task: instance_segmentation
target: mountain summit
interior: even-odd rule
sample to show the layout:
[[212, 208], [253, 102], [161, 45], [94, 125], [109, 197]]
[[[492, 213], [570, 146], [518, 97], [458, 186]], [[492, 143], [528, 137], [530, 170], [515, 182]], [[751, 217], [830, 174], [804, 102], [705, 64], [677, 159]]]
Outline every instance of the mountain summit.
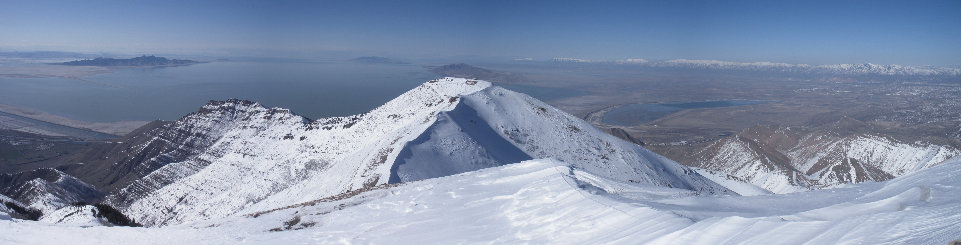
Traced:
[[123, 138], [129, 142], [116, 144], [98, 159], [117, 159], [113, 161], [100, 160], [62, 168], [69, 173], [109, 172], [118, 174], [83, 174], [80, 178], [109, 191], [105, 201], [146, 226], [161, 226], [258, 212], [393, 184], [447, 176], [534, 159], [551, 158], [584, 175], [654, 187], [670, 187], [705, 193], [722, 193], [728, 190], [701, 176], [695, 171], [638, 146], [602, 132], [580, 119], [526, 95], [495, 86], [481, 80], [447, 77], [426, 82], [371, 111], [360, 115], [309, 120], [282, 108], [267, 108], [255, 102], [234, 99], [209, 102], [199, 110], [173, 122], [151, 125]]

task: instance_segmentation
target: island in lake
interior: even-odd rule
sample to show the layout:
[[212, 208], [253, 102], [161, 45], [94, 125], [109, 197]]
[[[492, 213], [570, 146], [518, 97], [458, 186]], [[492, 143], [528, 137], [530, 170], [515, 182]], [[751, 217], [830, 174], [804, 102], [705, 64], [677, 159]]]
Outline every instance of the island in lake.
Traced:
[[149, 56], [143, 56], [127, 59], [105, 58], [100, 58], [81, 60], [72, 61], [60, 63], [52, 63], [56, 65], [81, 66], [101, 66], [105, 67], [110, 66], [129, 66], [144, 67], [167, 66], [179, 66], [203, 63], [198, 61], [177, 59], [168, 59], [163, 57]]
[[509, 72], [495, 71], [462, 63], [458, 63], [456, 64], [451, 64], [440, 66], [424, 66], [427, 70], [436, 74], [444, 76], [461, 77], [466, 77], [502, 83], [517, 83], [527, 81], [527, 78], [519, 74]]

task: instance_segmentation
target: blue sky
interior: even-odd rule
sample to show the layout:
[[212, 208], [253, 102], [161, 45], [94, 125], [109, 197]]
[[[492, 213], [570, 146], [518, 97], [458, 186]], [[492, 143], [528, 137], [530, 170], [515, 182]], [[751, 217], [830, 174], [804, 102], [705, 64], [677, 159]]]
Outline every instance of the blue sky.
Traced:
[[961, 1], [609, 1], [180, 1], [0, 1], [0, 50], [45, 50], [147, 54], [264, 55], [321, 57], [335, 55], [375, 55], [415, 59], [420, 58], [466, 56], [548, 59], [554, 57], [605, 59], [642, 58], [652, 60], [680, 58], [746, 61], [768, 61], [817, 64], [870, 62], [886, 64], [961, 66]]

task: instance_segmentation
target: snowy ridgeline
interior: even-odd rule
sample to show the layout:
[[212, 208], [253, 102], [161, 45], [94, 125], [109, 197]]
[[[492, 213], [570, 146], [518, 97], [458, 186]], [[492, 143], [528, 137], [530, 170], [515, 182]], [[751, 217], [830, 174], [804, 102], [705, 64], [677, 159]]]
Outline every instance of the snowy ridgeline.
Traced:
[[864, 183], [830, 190], [818, 190], [791, 194], [744, 197], [691, 195], [688, 190], [640, 185], [601, 177], [574, 169], [554, 160], [536, 160], [445, 177], [413, 182], [356, 193], [348, 196], [247, 216], [238, 216], [189, 224], [152, 228], [106, 227], [83, 227], [64, 225], [51, 225], [38, 222], [0, 220], [0, 242], [15, 244], [51, 244], [66, 240], [79, 244], [99, 244], [109, 237], [109, 243], [145, 243], [162, 244], [203, 243], [213, 244], [252, 243], [379, 243], [402, 244], [490, 242], [497, 243], [551, 243], [574, 244], [597, 243], [707, 244], [730, 243], [766, 244], [826, 244], [849, 243], [888, 244], [944, 244], [961, 237], [961, 185], [961, 159], [957, 159], [885, 182]]
[[[706, 193], [724, 193], [728, 190], [701, 176], [695, 171], [640, 147], [604, 133], [580, 119], [526, 95], [493, 86], [485, 81], [456, 78], [445, 78], [429, 81], [366, 114], [309, 121], [284, 109], [263, 107], [254, 102], [234, 100], [209, 103], [199, 111], [183, 118], [165, 130], [191, 137], [168, 137], [194, 139], [190, 145], [203, 147], [193, 153], [177, 154], [185, 160], [167, 164], [108, 197], [108, 202], [138, 222], [148, 226], [170, 225], [258, 212], [334, 196], [382, 185], [445, 176], [537, 158], [553, 158], [595, 175], [643, 185], [678, 188]], [[134, 146], [133, 153], [146, 146]], [[159, 137], [144, 144], [164, 140]]]

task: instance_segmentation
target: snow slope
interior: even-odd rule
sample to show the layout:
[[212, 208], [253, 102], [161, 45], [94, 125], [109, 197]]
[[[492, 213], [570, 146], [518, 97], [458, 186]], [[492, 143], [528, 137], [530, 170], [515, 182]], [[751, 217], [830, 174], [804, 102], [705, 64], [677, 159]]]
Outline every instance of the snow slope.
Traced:
[[76, 244], [95, 244], [108, 235], [113, 243], [148, 243], [159, 244], [184, 243], [228, 244], [239, 243], [269, 244], [288, 243], [367, 243], [384, 244], [463, 243], [672, 244], [835, 244], [839, 243], [876, 244], [943, 244], [961, 237], [961, 185], [961, 158], [955, 158], [942, 164], [885, 182], [868, 182], [835, 189], [777, 195], [745, 196], [715, 196], [695, 195], [689, 190], [641, 185], [605, 178], [575, 169], [555, 160], [541, 159], [444, 177], [380, 187], [337, 198], [327, 199], [250, 216], [237, 216], [185, 225], [177, 225], [158, 228], [100, 227], [83, 228], [53, 225], [37, 222], [0, 220], [0, 243], [33, 244], [53, 244], [68, 238]]
[[[702, 191], [722, 190], [710, 181], [700, 177], [693, 171], [659, 155], [600, 131], [584, 121], [528, 96], [498, 87], [492, 87], [461, 97], [461, 102], [451, 111], [443, 112], [437, 117], [448, 120], [440, 120], [424, 134], [432, 134], [432, 140], [425, 141], [434, 145], [428, 150], [420, 150], [403, 162], [397, 163], [399, 179], [406, 181], [445, 176], [466, 171], [449, 171], [417, 178], [409, 177], [409, 172], [421, 173], [423, 169], [434, 169], [438, 166], [453, 166], [476, 159], [491, 160], [494, 164], [480, 164], [480, 166], [501, 165], [534, 158], [553, 158], [570, 164], [574, 167], [609, 178], [660, 186], [669, 186]], [[419, 155], [432, 155], [447, 159], [447, 163], [438, 162], [436, 157], [424, 157], [427, 159], [415, 159]], [[416, 162], [420, 167], [408, 169], [407, 162]], [[462, 145], [469, 145], [478, 152], [461, 149]], [[425, 143], [415, 142], [414, 148], [421, 148]], [[452, 139], [436, 137], [440, 135], [453, 136]], [[453, 154], [461, 157], [447, 158]]]
[[430, 81], [365, 114], [311, 121], [283, 109], [265, 108], [254, 102], [234, 100], [209, 103], [198, 112], [176, 122], [174, 130], [204, 135], [203, 147], [183, 161], [169, 163], [110, 196], [108, 201], [138, 222], [148, 226], [168, 225], [273, 209], [385, 184], [445, 176], [537, 158], [551, 157], [568, 163], [573, 167], [599, 176], [653, 186], [677, 187], [707, 193], [728, 191], [694, 171], [640, 147], [599, 131], [583, 121], [526, 95], [491, 86], [489, 82], [457, 78], [445, 78]]
[[863, 184], [840, 189], [815, 191], [784, 195], [765, 195], [752, 197], [691, 195], [687, 190], [633, 185], [580, 172], [555, 161], [537, 160], [449, 177], [427, 180], [389, 189], [372, 191], [338, 202], [279, 211], [258, 217], [262, 229], [273, 227], [287, 227], [294, 216], [298, 218], [291, 236], [301, 235], [333, 241], [385, 243], [396, 241], [413, 244], [429, 242], [453, 243], [477, 241], [500, 243], [635, 243], [646, 241], [657, 244], [778, 243], [902, 243], [920, 244], [943, 243], [958, 238], [961, 226], [961, 187], [953, 184], [961, 178], [961, 158], [941, 166], [887, 182]]

